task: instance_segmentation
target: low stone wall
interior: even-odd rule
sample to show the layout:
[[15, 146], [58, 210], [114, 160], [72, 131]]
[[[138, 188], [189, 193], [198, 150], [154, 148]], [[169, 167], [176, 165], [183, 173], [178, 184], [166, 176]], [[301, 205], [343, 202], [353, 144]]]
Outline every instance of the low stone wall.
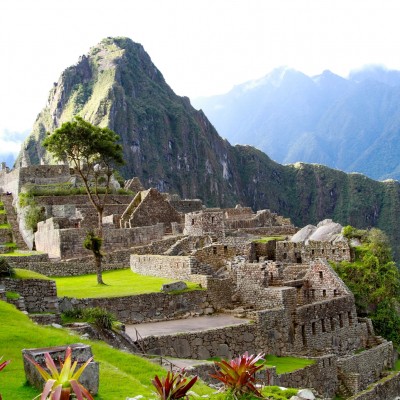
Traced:
[[130, 258], [130, 264], [132, 271], [143, 275], [156, 276], [180, 280], [190, 280], [192, 274], [195, 273], [196, 260], [191, 256], [177, 256], [145, 255], [140, 255], [132, 254]]
[[[65, 261], [58, 261], [36, 262], [27, 260], [23, 260], [19, 263], [9, 263], [16, 267], [31, 270], [47, 276], [75, 276], [96, 273], [96, 267], [93, 259], [88, 258], [88, 259]], [[120, 269], [126, 269], [129, 262], [122, 263], [118, 262], [114, 263], [103, 261], [102, 264], [102, 270], [105, 271]]]
[[210, 314], [214, 311], [210, 307], [206, 291], [199, 290], [178, 294], [152, 293], [139, 295], [110, 298], [96, 298], [74, 299], [64, 297], [59, 299], [60, 309], [62, 312], [76, 308], [81, 309], [91, 307], [102, 307], [113, 313], [119, 321], [128, 324], [132, 324], [144, 322], [169, 320], [183, 318], [196, 315]]
[[8, 243], [13, 241], [12, 234], [12, 233], [11, 229], [6, 228], [4, 229], [0, 229], [0, 244], [3, 244]]
[[[47, 252], [51, 258], [59, 258], [63, 259], [74, 258], [91, 254], [89, 250], [84, 249], [82, 244], [88, 232], [84, 229], [59, 229], [57, 222], [52, 218], [38, 223], [38, 230], [35, 234], [35, 241], [37, 250]], [[104, 229], [104, 239], [103, 248], [105, 252], [117, 249], [125, 249], [136, 245], [149, 243], [154, 240], [159, 240], [163, 238], [164, 232], [164, 224], [158, 224], [151, 226], [144, 226], [139, 228], [119, 229]]]
[[[392, 342], [385, 342], [373, 348], [365, 350], [359, 354], [351, 355], [345, 357], [339, 358], [337, 363], [338, 367], [342, 373], [345, 385], [354, 393], [364, 390], [368, 385], [378, 380], [381, 375], [382, 371], [386, 370], [392, 367], [393, 351], [393, 347]], [[345, 377], [355, 375], [353, 374], [358, 374], [358, 379], [353, 379], [347, 380]]]
[[54, 281], [50, 280], [32, 279], [20, 279], [2, 278], [0, 282], [4, 286], [6, 291], [11, 291], [19, 293], [24, 299], [26, 310], [30, 313], [48, 312], [57, 313], [58, 311], [58, 305], [56, 285]]
[[260, 344], [255, 344], [258, 328], [256, 324], [243, 324], [234, 326], [214, 329], [198, 332], [155, 337], [151, 336], [144, 338], [141, 343], [149, 354], [166, 355], [173, 357], [199, 359], [205, 360], [211, 357], [219, 357], [230, 358], [237, 354], [241, 354], [247, 351], [254, 353], [261, 351]]
[[292, 372], [277, 375], [270, 384], [286, 387], [303, 388], [314, 388], [317, 392], [325, 397], [333, 397], [337, 389], [338, 385], [336, 359], [338, 358], [334, 355], [326, 355], [326, 356], [315, 358], [315, 364], [306, 367]]
[[400, 393], [400, 372], [393, 372], [372, 385], [367, 389], [347, 399], [349, 400], [396, 400]]

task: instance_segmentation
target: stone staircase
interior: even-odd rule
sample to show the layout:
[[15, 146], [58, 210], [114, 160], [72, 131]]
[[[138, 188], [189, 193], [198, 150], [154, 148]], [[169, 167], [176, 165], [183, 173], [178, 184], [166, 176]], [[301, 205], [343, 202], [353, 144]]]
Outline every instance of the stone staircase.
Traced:
[[13, 203], [13, 197], [10, 195], [1, 195], [1, 201], [3, 202], [7, 217], [7, 222], [10, 224], [14, 243], [17, 245], [18, 249], [25, 250], [29, 250], [19, 230], [19, 226], [16, 213], [12, 203]]
[[383, 343], [384, 343], [385, 339], [383, 337], [379, 336], [374, 336], [370, 335], [369, 337], [368, 335], [367, 343], [366, 347], [368, 348], [372, 348], [377, 346]]
[[342, 371], [340, 370], [338, 371], [339, 385], [336, 393], [345, 399], [349, 398], [353, 396], [353, 393], [349, 388], [346, 383], [346, 377]]

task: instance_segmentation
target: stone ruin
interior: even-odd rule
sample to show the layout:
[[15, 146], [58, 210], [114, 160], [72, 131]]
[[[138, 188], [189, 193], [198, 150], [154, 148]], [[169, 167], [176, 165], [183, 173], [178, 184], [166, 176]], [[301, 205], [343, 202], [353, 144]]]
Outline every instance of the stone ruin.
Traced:
[[[315, 366], [292, 377], [278, 375], [270, 370], [275, 383], [296, 386], [312, 386], [325, 396], [330, 397], [339, 392], [345, 396], [355, 395], [374, 383], [393, 365], [394, 353], [392, 343], [374, 335], [371, 321], [357, 317], [353, 295], [329, 265], [328, 261], [349, 261], [351, 257], [350, 244], [341, 235], [341, 226], [329, 220], [297, 230], [288, 219], [267, 210], [253, 212], [250, 208], [238, 206], [226, 209], [206, 208], [199, 199], [180, 199], [175, 195], [161, 193], [152, 188], [145, 190], [136, 178], [126, 184], [139, 190], [134, 196], [110, 195], [104, 214], [104, 269], [131, 267], [132, 271], [142, 274], [195, 282], [207, 290], [184, 293], [173, 299], [165, 293], [110, 299], [61, 299], [60, 308], [102, 306], [115, 313], [122, 323], [161, 320], [221, 312], [229, 312], [249, 318], [253, 323], [192, 333], [144, 338], [139, 345], [149, 353], [169, 356], [202, 359], [217, 356], [229, 357], [245, 351], [282, 355], [308, 356], [316, 360]], [[88, 228], [95, 226], [96, 216], [85, 196], [43, 196], [37, 198], [47, 217], [38, 227], [35, 237], [36, 248], [46, 253], [30, 260], [17, 260], [21, 266], [49, 275], [71, 275], [94, 272], [89, 252], [82, 247], [82, 241]], [[20, 191], [27, 182], [39, 184], [64, 181], [71, 177], [67, 166], [36, 166], [16, 170], [0, 169], [0, 187], [4, 192], [11, 192], [15, 202]], [[264, 242], [258, 240], [261, 236], [281, 237]]]

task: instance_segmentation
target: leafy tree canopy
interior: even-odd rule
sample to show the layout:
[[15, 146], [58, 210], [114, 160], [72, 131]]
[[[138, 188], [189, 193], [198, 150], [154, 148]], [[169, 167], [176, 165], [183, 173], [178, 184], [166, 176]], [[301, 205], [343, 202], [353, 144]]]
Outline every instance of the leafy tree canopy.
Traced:
[[400, 346], [400, 316], [398, 311], [400, 302], [400, 273], [392, 258], [392, 253], [387, 236], [383, 232], [376, 228], [366, 231], [361, 231], [349, 226], [343, 229], [343, 234], [350, 239], [356, 238], [360, 240], [360, 245], [354, 248], [354, 258], [352, 262], [342, 262], [337, 264], [335, 268], [339, 275], [354, 294], [358, 313], [370, 317], [373, 321], [376, 332]]
[[[98, 250], [92, 239], [92, 250], [96, 261], [97, 273], [97, 279], [99, 284], [103, 283], [102, 278], [100, 248], [103, 236], [102, 225], [102, 218], [107, 196], [110, 191], [111, 176], [116, 165], [121, 165], [124, 163], [123, 158], [122, 146], [118, 143], [119, 137], [116, 133], [107, 128], [100, 128], [89, 123], [79, 116], [76, 116], [73, 121], [65, 123], [48, 136], [43, 142], [43, 146], [59, 161], [68, 162], [75, 170], [82, 180], [90, 201], [97, 212], [98, 218]], [[101, 194], [99, 188], [101, 186], [106, 189]]]

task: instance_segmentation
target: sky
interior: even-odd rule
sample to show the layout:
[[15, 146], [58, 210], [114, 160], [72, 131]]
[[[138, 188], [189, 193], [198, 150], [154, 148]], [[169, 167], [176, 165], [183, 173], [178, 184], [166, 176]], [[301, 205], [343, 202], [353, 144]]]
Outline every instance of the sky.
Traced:
[[0, 157], [7, 152], [17, 154], [22, 139], [28, 134], [39, 112], [46, 104], [49, 91], [64, 69], [77, 62], [80, 55], [86, 54], [90, 48], [107, 36], [126, 36], [142, 44], [168, 83], [177, 94], [193, 98], [225, 93], [235, 85], [264, 76], [278, 66], [289, 66], [310, 75], [316, 75], [327, 69], [346, 77], [350, 70], [369, 64], [380, 64], [392, 69], [400, 69], [400, 1], [395, 0], [109, 0], [0, 0]]

